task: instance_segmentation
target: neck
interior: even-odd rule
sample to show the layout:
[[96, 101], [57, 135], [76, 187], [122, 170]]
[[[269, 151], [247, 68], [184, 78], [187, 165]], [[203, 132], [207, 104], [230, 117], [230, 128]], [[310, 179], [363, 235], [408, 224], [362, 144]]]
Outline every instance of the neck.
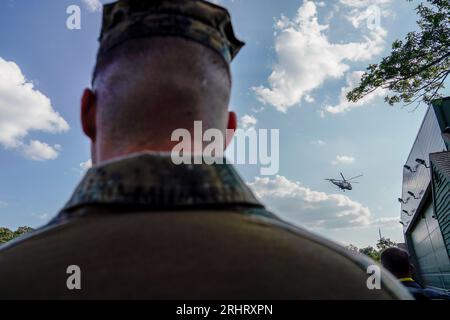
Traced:
[[139, 146], [134, 146], [132, 145], [130, 146], [114, 148], [97, 148], [93, 153], [92, 160], [93, 158], [93, 164], [96, 165], [109, 161], [129, 156], [140, 153], [146, 152], [161, 153], [165, 153], [170, 154], [173, 147], [166, 145]]
[[[211, 142], [205, 142], [199, 141], [197, 142], [182, 139], [178, 141], [170, 141], [165, 144], [149, 145], [144, 146], [140, 145], [130, 145], [122, 147], [98, 148], [92, 147], [92, 161], [94, 166], [108, 161], [146, 152], [164, 154], [177, 156], [184, 158], [185, 155], [201, 155], [208, 158], [212, 157], [217, 158], [221, 158], [224, 156], [225, 144], [215, 145], [214, 153], [210, 154], [211, 150], [207, 151], [205, 149]], [[206, 153], [202, 152], [205, 150]]]

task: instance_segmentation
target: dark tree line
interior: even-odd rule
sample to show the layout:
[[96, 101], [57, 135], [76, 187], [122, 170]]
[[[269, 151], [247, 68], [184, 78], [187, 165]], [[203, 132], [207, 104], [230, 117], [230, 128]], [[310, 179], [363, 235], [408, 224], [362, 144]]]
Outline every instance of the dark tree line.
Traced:
[[381, 252], [387, 248], [397, 246], [397, 243], [396, 243], [388, 238], [381, 237], [376, 244], [376, 248], [369, 246], [362, 248], [358, 248], [355, 246], [351, 244], [346, 247], [349, 250], [353, 251], [358, 252], [365, 255], [378, 262], [380, 261], [380, 258]]

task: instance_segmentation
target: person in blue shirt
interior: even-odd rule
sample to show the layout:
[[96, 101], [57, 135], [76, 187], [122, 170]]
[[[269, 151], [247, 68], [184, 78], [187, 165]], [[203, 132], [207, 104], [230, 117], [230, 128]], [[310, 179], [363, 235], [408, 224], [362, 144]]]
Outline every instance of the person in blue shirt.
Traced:
[[408, 290], [416, 300], [422, 300], [439, 299], [450, 300], [450, 295], [432, 288], [426, 288], [422, 286], [413, 279], [412, 275], [414, 268], [410, 261], [410, 258], [408, 252], [396, 247], [392, 247], [384, 250], [381, 254], [381, 264], [396, 277]]

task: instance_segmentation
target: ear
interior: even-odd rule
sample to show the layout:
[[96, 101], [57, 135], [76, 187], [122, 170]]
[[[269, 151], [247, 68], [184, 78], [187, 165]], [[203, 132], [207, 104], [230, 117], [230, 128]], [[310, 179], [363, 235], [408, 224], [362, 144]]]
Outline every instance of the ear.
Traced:
[[237, 128], [237, 116], [235, 112], [231, 111], [229, 113], [229, 117], [227, 129], [235, 131]]
[[90, 138], [93, 143], [96, 139], [96, 97], [93, 91], [89, 89], [85, 89], [82, 96], [81, 105], [81, 121], [83, 130], [86, 135]]
[[226, 148], [229, 145], [234, 135], [234, 133], [237, 128], [237, 116], [235, 112], [231, 111], [229, 113], [229, 117], [228, 122], [226, 136]]

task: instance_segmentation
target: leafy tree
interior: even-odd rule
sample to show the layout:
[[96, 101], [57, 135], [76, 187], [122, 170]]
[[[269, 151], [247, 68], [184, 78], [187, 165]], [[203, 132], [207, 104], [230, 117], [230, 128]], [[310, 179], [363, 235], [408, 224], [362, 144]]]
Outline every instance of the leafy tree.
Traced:
[[383, 238], [380, 238], [376, 245], [380, 253], [380, 255], [382, 251], [390, 247], [394, 247], [398, 244], [388, 238], [381, 237]]
[[389, 90], [384, 100], [390, 105], [401, 102], [407, 105], [418, 102], [416, 108], [423, 102], [429, 104], [432, 100], [442, 98], [439, 92], [444, 87], [444, 83], [450, 72], [450, 0], [426, 0], [415, 9], [419, 17], [417, 23], [419, 27], [418, 31], [408, 33], [404, 40], [397, 40], [393, 42], [390, 55], [382, 59], [379, 64], [372, 64], [367, 68], [367, 72], [362, 76], [359, 86], [347, 94], [347, 100], [356, 102], [377, 89], [382, 88]]
[[18, 237], [23, 235], [29, 232], [33, 231], [34, 230], [30, 227], [24, 226], [20, 227], [14, 232], [14, 237]]
[[31, 231], [33, 231], [33, 229], [25, 226], [26, 227], [19, 227], [16, 231], [12, 231], [7, 228], [0, 227], [0, 244], [6, 243]]
[[387, 248], [397, 246], [397, 243], [396, 243], [388, 238], [381, 237], [378, 241], [375, 248], [371, 246], [366, 247], [360, 249], [352, 244], [346, 246], [347, 249], [356, 252], [358, 252], [365, 255], [378, 262], [380, 262], [380, 260], [381, 252]]
[[374, 248], [371, 246], [367, 246], [369, 247], [362, 248], [358, 251], [361, 253], [371, 258], [376, 261], [380, 261], [380, 255], [378, 251]]
[[4, 227], [0, 228], [0, 244], [7, 242], [13, 239], [14, 237], [14, 232], [8, 229], [9, 228], [2, 228]]
[[359, 249], [357, 247], [352, 244], [349, 245], [345, 247], [347, 248], [347, 249], [351, 251], [359, 252]]

